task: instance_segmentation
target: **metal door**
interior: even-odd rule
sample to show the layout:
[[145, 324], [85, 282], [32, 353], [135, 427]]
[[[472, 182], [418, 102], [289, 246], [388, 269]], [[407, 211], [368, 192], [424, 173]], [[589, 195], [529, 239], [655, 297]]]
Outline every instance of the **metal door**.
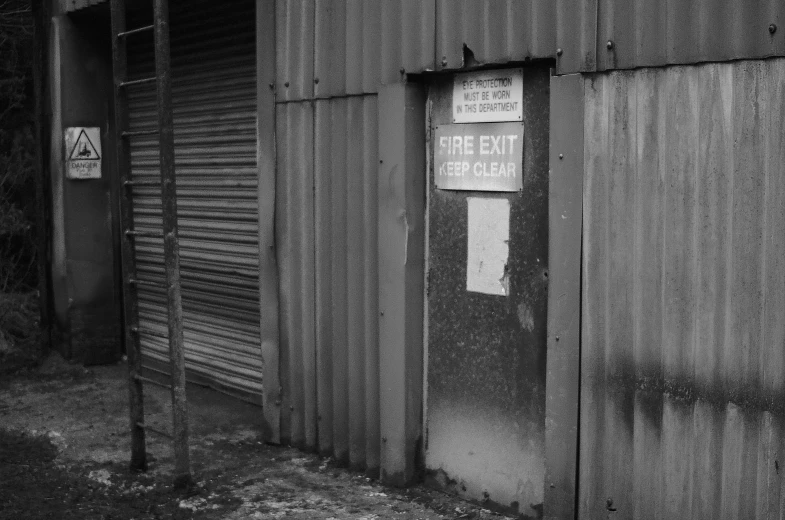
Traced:
[[[171, 40], [175, 150], [187, 378], [260, 402], [262, 387], [262, 363], [260, 341], [257, 157], [256, 38], [255, 1], [243, 0], [227, 5], [213, 2], [173, 2], [171, 6]], [[137, 238], [135, 251], [139, 280], [153, 283], [139, 286], [140, 328], [166, 334], [166, 302], [164, 289], [151, 284], [164, 281], [162, 238]], [[158, 135], [131, 137], [131, 168], [133, 179], [158, 181]], [[142, 85], [129, 90], [129, 129], [134, 133], [157, 128], [154, 86]], [[145, 232], [161, 229], [160, 186], [153, 185], [134, 189], [134, 228]], [[129, 41], [129, 72], [132, 78], [150, 76], [153, 70], [153, 45], [148, 37]], [[142, 334], [140, 338], [145, 367], [167, 371], [167, 341], [160, 337]], [[144, 20], [134, 20], [133, 26], [146, 25]], [[150, 9], [138, 11], [149, 15]]]
[[[435, 187], [434, 160], [429, 161], [428, 218], [427, 342], [426, 353], [425, 463], [428, 481], [446, 490], [528, 518], [541, 517], [544, 488], [544, 446], [548, 237], [549, 68], [535, 65], [523, 69], [523, 190], [509, 193], [441, 190]], [[501, 235], [509, 250], [503, 269], [504, 296], [468, 290], [476, 260], [484, 261], [476, 242], [486, 233]], [[435, 127], [452, 123], [452, 76], [432, 83], [429, 90], [430, 159], [434, 158]]]

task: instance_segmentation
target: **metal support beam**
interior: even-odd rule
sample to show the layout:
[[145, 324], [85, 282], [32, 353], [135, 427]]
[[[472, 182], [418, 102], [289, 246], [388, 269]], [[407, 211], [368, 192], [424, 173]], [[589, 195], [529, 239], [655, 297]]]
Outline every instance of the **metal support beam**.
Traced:
[[382, 437], [381, 458], [381, 479], [386, 484], [404, 486], [413, 483], [417, 477], [417, 460], [421, 456], [423, 393], [423, 302], [425, 239], [424, 227], [426, 180], [425, 150], [426, 98], [422, 86], [410, 83], [385, 86], [379, 93], [379, 209], [378, 236], [385, 238], [379, 241], [379, 343], [381, 430]]
[[546, 406], [546, 459], [544, 519], [574, 519], [576, 514], [578, 451], [578, 436], [580, 389], [582, 216], [584, 156], [584, 125], [583, 76], [571, 75], [551, 78], [550, 139], [549, 229], [549, 277], [547, 345]]

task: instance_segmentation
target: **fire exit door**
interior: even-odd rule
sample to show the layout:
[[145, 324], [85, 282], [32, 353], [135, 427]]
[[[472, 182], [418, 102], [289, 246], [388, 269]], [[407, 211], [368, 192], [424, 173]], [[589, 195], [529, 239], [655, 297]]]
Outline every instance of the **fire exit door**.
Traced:
[[[424, 451], [427, 481], [443, 489], [526, 518], [541, 518], [544, 489], [546, 330], [548, 270], [548, 216], [549, 68], [535, 66], [523, 68], [518, 87], [507, 69], [442, 78], [429, 85], [429, 145], [426, 387]], [[480, 84], [479, 94], [460, 92]], [[508, 85], [509, 93], [497, 93]]]

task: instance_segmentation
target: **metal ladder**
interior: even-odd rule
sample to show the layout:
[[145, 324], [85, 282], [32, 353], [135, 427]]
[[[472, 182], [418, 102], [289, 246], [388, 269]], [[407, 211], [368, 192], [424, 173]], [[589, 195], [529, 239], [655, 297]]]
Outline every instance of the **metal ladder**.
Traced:
[[[174, 487], [187, 487], [193, 484], [190, 468], [188, 434], [182, 307], [177, 219], [177, 205], [174, 160], [174, 148], [168, 0], [153, 0], [154, 17], [152, 25], [130, 29], [126, 28], [126, 8], [124, 0], [110, 0], [113, 41], [112, 47], [114, 83], [116, 149], [120, 184], [120, 218], [122, 233], [122, 247], [123, 299], [126, 349], [128, 358], [131, 440], [131, 470], [142, 471], [147, 469], [145, 437], [147, 431], [169, 437], [173, 440], [175, 462]], [[139, 285], [163, 286], [159, 283], [136, 278], [134, 242], [137, 237], [163, 237], [168, 311], [168, 335], [139, 327], [138, 290]], [[137, 137], [157, 134], [159, 138], [160, 177], [163, 228], [161, 232], [135, 231], [133, 224], [132, 194], [135, 187], [158, 185], [156, 181], [135, 180], [131, 177], [130, 158], [130, 140]], [[162, 385], [157, 381], [143, 376], [140, 349], [140, 338], [143, 334], [168, 338], [170, 364], [171, 384], [162, 384], [171, 390], [173, 425], [172, 435], [156, 430], [144, 423], [143, 383]], [[128, 132], [128, 88], [155, 82], [157, 89], [158, 130]], [[128, 81], [127, 60], [129, 37], [153, 31], [155, 51], [155, 76]]]

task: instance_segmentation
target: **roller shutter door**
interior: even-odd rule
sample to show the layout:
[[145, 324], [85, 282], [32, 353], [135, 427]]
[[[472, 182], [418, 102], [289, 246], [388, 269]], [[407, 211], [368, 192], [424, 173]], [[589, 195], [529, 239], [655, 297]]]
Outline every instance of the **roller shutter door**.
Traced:
[[[187, 377], [259, 402], [262, 386], [258, 282], [257, 161], [255, 29], [255, 6], [253, 1], [224, 2], [174, 2], [170, 11], [176, 169]], [[166, 295], [163, 288], [140, 284], [139, 291], [140, 327], [166, 333], [167, 327]], [[160, 187], [133, 187], [134, 225], [137, 230], [161, 231]], [[143, 281], [164, 282], [163, 239], [136, 238], [137, 277]], [[157, 136], [131, 138], [131, 170], [133, 179], [155, 180], [159, 178]], [[140, 86], [129, 91], [130, 131], [156, 129], [157, 117], [154, 87]], [[129, 51], [129, 69], [132, 79], [155, 75], [152, 38], [135, 37]], [[145, 367], [166, 372], [168, 360], [168, 340], [144, 334], [140, 336]], [[139, 15], [133, 25], [143, 25], [145, 20]]]

